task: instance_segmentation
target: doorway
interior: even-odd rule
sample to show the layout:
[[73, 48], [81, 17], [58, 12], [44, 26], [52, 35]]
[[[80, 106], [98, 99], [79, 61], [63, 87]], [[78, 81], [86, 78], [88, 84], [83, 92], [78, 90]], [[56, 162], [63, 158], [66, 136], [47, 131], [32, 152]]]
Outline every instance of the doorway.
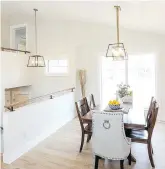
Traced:
[[23, 50], [23, 51], [27, 50], [27, 25], [25, 24], [21, 24], [23, 25], [14, 25], [10, 27], [10, 48], [18, 50]]

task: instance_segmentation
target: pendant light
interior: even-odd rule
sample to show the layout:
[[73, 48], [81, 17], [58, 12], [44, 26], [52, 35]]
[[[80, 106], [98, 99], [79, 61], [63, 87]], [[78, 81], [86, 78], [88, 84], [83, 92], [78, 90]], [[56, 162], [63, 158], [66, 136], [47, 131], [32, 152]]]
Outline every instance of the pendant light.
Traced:
[[35, 17], [35, 53], [37, 54], [30, 56], [29, 57], [28, 63], [27, 67], [45, 67], [45, 61], [43, 56], [39, 55], [38, 56], [37, 45], [37, 28], [36, 17], [36, 13], [38, 10], [39, 9], [34, 9]]
[[106, 52], [106, 57], [113, 57], [111, 58], [115, 61], [123, 60], [127, 60], [128, 58], [127, 53], [124, 47], [124, 44], [122, 43], [120, 43], [119, 38], [119, 11], [121, 10], [120, 6], [114, 6], [116, 10], [116, 16], [117, 32], [117, 43], [111, 44], [108, 45], [107, 54]]

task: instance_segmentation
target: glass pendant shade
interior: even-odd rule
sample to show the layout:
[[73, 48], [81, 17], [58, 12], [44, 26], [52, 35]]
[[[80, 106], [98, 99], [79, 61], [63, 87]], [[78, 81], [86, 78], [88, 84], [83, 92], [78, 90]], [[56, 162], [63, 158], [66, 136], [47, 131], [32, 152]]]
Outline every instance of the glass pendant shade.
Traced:
[[128, 58], [126, 51], [124, 47], [124, 44], [122, 43], [116, 43], [114, 44], [109, 44], [108, 47], [106, 55], [106, 57], [113, 57], [111, 58], [115, 61], [123, 60], [127, 60]]
[[45, 61], [43, 56], [37, 55], [31, 55], [33, 56], [29, 56], [28, 64], [27, 67], [45, 67]]

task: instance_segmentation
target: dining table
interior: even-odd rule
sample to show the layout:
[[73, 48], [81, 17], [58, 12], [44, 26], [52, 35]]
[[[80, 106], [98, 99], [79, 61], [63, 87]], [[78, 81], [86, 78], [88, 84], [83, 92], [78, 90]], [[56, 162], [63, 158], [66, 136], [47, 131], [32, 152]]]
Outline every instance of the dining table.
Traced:
[[[129, 137], [130, 132], [135, 129], [145, 129], [146, 127], [145, 113], [146, 108], [145, 108], [139, 104], [129, 103], [124, 103], [121, 105], [122, 109], [117, 111], [119, 112], [123, 112], [123, 118], [124, 126], [127, 138], [128, 137]], [[94, 111], [100, 112], [103, 111], [111, 113], [113, 112], [110, 108], [108, 104], [105, 108], [102, 108], [99, 106], [94, 109], [91, 110], [83, 116], [81, 117], [83, 121], [84, 122], [85, 122], [92, 125], [92, 115]], [[136, 162], [136, 160], [134, 156], [132, 154], [132, 161], [135, 162]]]

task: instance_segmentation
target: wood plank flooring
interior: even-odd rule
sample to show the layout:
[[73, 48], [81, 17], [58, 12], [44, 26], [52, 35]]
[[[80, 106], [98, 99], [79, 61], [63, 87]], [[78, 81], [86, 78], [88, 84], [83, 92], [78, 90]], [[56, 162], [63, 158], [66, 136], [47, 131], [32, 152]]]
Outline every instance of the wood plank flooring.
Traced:
[[[80, 126], [77, 118], [73, 120], [59, 130], [54, 134], [45, 140], [33, 149], [17, 160], [10, 165], [4, 165], [4, 169], [93, 169], [93, 159], [91, 147], [91, 143], [85, 143], [82, 153], [79, 153], [80, 139], [81, 139]], [[154, 157], [156, 169], [165, 169], [165, 124], [157, 123], [154, 132], [153, 143], [154, 153]], [[146, 145], [133, 143], [132, 146], [132, 153], [137, 158], [137, 162], [132, 164], [132, 167], [128, 166], [127, 161], [125, 161], [125, 169], [150, 169], [152, 168], [149, 161]], [[101, 160], [99, 165], [99, 169], [119, 169], [119, 162], [112, 162]]]

